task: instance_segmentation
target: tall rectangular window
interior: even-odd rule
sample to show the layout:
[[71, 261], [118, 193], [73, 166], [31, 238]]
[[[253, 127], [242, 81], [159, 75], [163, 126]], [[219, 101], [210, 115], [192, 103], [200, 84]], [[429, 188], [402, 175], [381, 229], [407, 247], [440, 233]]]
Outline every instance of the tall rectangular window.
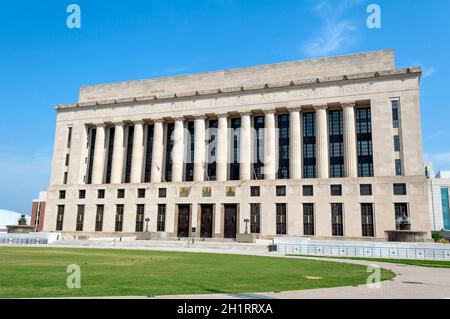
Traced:
[[128, 126], [128, 135], [127, 144], [126, 155], [125, 174], [125, 178], [124, 182], [127, 183], [131, 182], [130, 181], [131, 172], [132, 156], [133, 148], [134, 130], [134, 126]]
[[216, 165], [217, 159], [216, 161], [217, 143], [217, 138], [218, 120], [209, 120], [208, 143], [207, 151], [208, 156], [207, 175], [207, 180], [214, 181], [216, 180], [216, 171], [217, 163]]
[[72, 127], [68, 127], [67, 142], [67, 148], [71, 148], [72, 132], [73, 127], [72, 129]]
[[392, 108], [392, 112], [393, 128], [399, 128], [399, 100], [392, 100], [391, 103]]
[[255, 135], [254, 140], [255, 140], [254, 145], [254, 154], [253, 167], [252, 178], [256, 180], [264, 179], [264, 174], [263, 170], [264, 164], [264, 130], [265, 120], [264, 116], [255, 116], [254, 119], [254, 131]]
[[187, 123], [188, 136], [186, 146], [185, 170], [185, 181], [193, 181], [194, 175], [194, 163], [195, 141], [195, 125], [193, 121]]
[[137, 205], [136, 218], [136, 224], [135, 231], [138, 232], [143, 232], [144, 228], [144, 204], [139, 204]]
[[64, 214], [64, 210], [65, 206], [63, 205], [58, 205], [57, 210], [56, 228], [56, 231], [62, 231], [63, 229]]
[[147, 183], [151, 181], [151, 169], [152, 159], [153, 143], [154, 129], [154, 125], [148, 125], [147, 128], [147, 135], [146, 148], [145, 165], [144, 178], [144, 182]]
[[289, 137], [289, 114], [283, 114], [278, 116], [278, 128], [279, 132], [278, 147], [278, 156], [279, 160], [278, 167], [278, 179], [289, 179], [289, 144], [290, 146]]
[[304, 178], [316, 178], [316, 127], [315, 112], [309, 113], [303, 113], [303, 174]]
[[394, 142], [394, 151], [399, 152], [401, 148], [400, 143], [400, 139], [399, 135], [395, 135], [393, 138]]
[[78, 205], [77, 214], [76, 227], [76, 231], [83, 231], [84, 217], [85, 209], [85, 205]]
[[104, 206], [103, 204], [101, 205], [97, 205], [96, 217], [95, 224], [95, 231], [101, 232], [103, 229], [103, 220], [104, 210]]
[[232, 136], [231, 137], [231, 162], [229, 167], [230, 169], [230, 180], [239, 180], [240, 176], [240, 146], [239, 148], [240, 140], [240, 136], [241, 118], [232, 118], [231, 121]]
[[116, 205], [116, 209], [115, 224], [115, 231], [118, 232], [122, 232], [123, 228], [123, 221], [124, 209], [124, 205], [122, 204], [118, 204], [120, 205]]
[[402, 176], [402, 163], [400, 159], [395, 159], [395, 170], [396, 176]]
[[282, 203], [280, 204], [276, 204], [276, 234], [279, 235], [286, 235], [287, 233], [287, 229], [286, 224], [287, 226], [286, 219], [286, 204]]
[[363, 108], [356, 108], [356, 119], [357, 141], [358, 170], [358, 177], [373, 177], [374, 173], [373, 166], [372, 136], [371, 114], [370, 106]]
[[166, 205], [164, 204], [158, 204], [157, 224], [157, 231], [160, 232], [164, 232], [165, 230], [166, 211]]
[[303, 204], [303, 215], [304, 235], [307, 236], [313, 236], [315, 235], [314, 216], [314, 204], [310, 203], [307, 203]]
[[250, 232], [252, 233], [256, 233], [256, 234], [260, 233], [261, 212], [261, 207], [259, 203], [251, 203], [250, 206]]
[[331, 203], [332, 231], [332, 236], [343, 236], [344, 232], [343, 221], [343, 207], [342, 203], [333, 203], [332, 205]]
[[169, 183], [172, 179], [172, 151], [174, 143], [173, 142], [173, 137], [172, 137], [174, 130], [174, 123], [168, 123], [167, 126], [166, 144], [165, 165], [165, 181]]
[[339, 178], [344, 177], [344, 155], [343, 132], [343, 114], [342, 110], [334, 110], [329, 112], [328, 116], [329, 126], [329, 142], [330, 176], [332, 178]]
[[86, 183], [91, 185], [92, 181], [92, 176], [93, 164], [95, 148], [96, 132], [96, 128], [89, 128], [88, 131], [88, 136], [90, 136], [90, 140], [88, 143], [89, 152], [88, 157], [87, 178]]
[[450, 227], [450, 210], [449, 193], [449, 189], [446, 187], [441, 187], [441, 195], [442, 209], [444, 229], [449, 231]]
[[364, 203], [362, 204], [361, 205], [361, 210], [362, 230], [362, 236], [365, 237], [374, 237], [374, 223], [373, 208], [373, 204], [369, 203]]
[[115, 129], [114, 127], [113, 127], [109, 129], [109, 135], [107, 157], [107, 161], [106, 176], [105, 181], [107, 184], [111, 182], [111, 178], [112, 164], [114, 147]]

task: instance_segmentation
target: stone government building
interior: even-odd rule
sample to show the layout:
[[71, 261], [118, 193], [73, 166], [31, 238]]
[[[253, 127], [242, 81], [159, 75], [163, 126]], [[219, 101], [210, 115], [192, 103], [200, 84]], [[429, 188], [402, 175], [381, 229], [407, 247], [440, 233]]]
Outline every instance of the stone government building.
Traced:
[[331, 238], [385, 240], [385, 231], [401, 229], [401, 220], [409, 222], [413, 231], [430, 231], [426, 181], [422, 156], [422, 139], [419, 102], [420, 68], [396, 69], [392, 49], [349, 55], [160, 78], [81, 87], [78, 104], [58, 105], [51, 183], [48, 189], [44, 230], [62, 232], [65, 238], [133, 235], [147, 230], [156, 236], [234, 238], [247, 230], [260, 238], [270, 238], [279, 235]]

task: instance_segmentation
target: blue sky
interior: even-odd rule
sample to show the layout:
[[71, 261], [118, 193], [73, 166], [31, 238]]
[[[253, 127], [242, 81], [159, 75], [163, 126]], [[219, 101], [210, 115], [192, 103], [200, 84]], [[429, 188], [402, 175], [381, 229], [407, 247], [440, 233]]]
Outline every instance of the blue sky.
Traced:
[[[378, 1], [350, 0], [298, 1], [282, 0], [197, 0], [187, 1], [137, 0], [121, 1], [57, 0], [35, 1], [3, 0], [0, 17], [0, 208], [26, 212], [30, 211], [32, 199], [48, 186], [54, 135], [55, 115], [53, 108], [56, 104], [76, 102], [80, 85], [128, 80], [277, 62], [389, 48], [395, 49], [397, 67], [420, 65], [425, 69], [422, 84], [422, 119], [425, 159], [433, 162], [436, 168], [450, 168], [450, 110], [447, 104], [450, 99], [450, 72], [448, 58], [450, 50], [450, 0], [421, 1], [417, 0]], [[371, 3], [377, 3], [382, 9], [382, 29], [367, 29], [367, 7]], [[81, 29], [69, 29], [66, 25], [66, 6], [76, 2], [81, 8]]]

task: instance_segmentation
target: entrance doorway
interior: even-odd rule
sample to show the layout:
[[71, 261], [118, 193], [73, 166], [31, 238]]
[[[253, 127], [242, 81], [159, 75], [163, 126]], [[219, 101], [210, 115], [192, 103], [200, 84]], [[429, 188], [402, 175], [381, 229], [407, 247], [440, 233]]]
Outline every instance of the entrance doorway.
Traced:
[[203, 238], [212, 238], [213, 217], [213, 205], [201, 205], [201, 219], [200, 236]]
[[190, 214], [190, 205], [178, 205], [178, 229], [177, 233], [178, 237], [189, 237]]
[[224, 238], [236, 238], [237, 218], [237, 205], [235, 204], [225, 204], [224, 207]]

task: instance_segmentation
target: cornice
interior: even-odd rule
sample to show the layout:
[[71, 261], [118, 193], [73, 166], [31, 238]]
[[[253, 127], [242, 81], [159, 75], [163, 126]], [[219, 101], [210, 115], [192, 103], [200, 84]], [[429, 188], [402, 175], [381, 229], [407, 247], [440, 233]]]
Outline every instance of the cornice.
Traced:
[[202, 96], [210, 96], [235, 93], [240, 92], [246, 92], [270, 90], [295, 87], [304, 87], [314, 85], [345, 82], [349, 81], [360, 80], [378, 79], [390, 77], [395, 77], [409, 75], [421, 76], [422, 72], [421, 67], [412, 67], [408, 68], [398, 69], [393, 70], [354, 74], [339, 76], [333, 76], [314, 78], [259, 84], [252, 84], [241, 86], [222, 88], [166, 94], [160, 94], [145, 96], [116, 99], [109, 99], [94, 101], [82, 102], [74, 104], [58, 104], [55, 108], [57, 111], [67, 109], [89, 107], [99, 107], [115, 105], [123, 105], [133, 103], [151, 102], [182, 99], [187, 99]]

